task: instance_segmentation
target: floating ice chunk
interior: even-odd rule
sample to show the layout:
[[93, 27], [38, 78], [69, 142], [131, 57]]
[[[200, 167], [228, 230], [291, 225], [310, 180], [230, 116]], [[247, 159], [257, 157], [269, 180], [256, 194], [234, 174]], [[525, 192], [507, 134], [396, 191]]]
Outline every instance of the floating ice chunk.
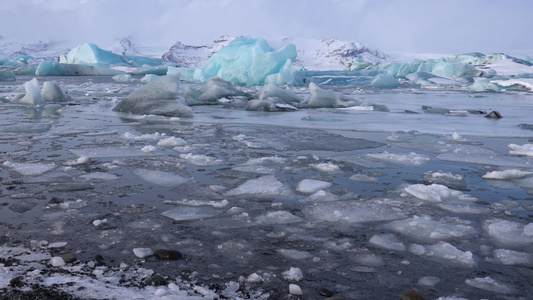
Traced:
[[291, 62], [297, 57], [296, 48], [293, 44], [288, 44], [274, 51], [264, 39], [255, 39], [247, 37], [235, 39], [226, 46], [213, 55], [209, 59], [204, 65], [202, 70], [205, 77], [209, 78], [217, 76], [224, 80], [230, 81], [242, 85], [257, 85], [263, 83], [268, 75], [279, 73], [288, 60]]
[[340, 170], [339, 166], [331, 163], [321, 163], [317, 164], [311, 165], [311, 167], [317, 170], [322, 172], [329, 173], [339, 172]]
[[290, 294], [299, 296], [303, 295], [303, 292], [299, 285], [293, 284], [289, 284], [289, 292]]
[[278, 167], [274, 167], [258, 165], [242, 165], [232, 168], [237, 171], [253, 173], [260, 174], [264, 175], [273, 174], [279, 170], [279, 168]]
[[[15, 81], [16, 79], [15, 74], [13, 70], [0, 70], [0, 81]], [[2, 64], [0, 61], [0, 65]]]
[[415, 216], [410, 218], [402, 220], [394, 221], [386, 225], [386, 227], [394, 231], [412, 238], [416, 240], [429, 241], [439, 241], [443, 240], [467, 238], [476, 234], [476, 230], [471, 226], [467, 225], [466, 221], [455, 218], [448, 218], [440, 220], [435, 220], [428, 216], [419, 217]]
[[133, 248], [133, 252], [137, 258], [143, 258], [154, 255], [154, 253], [152, 249], [150, 248]]
[[201, 219], [210, 218], [219, 215], [223, 211], [210, 207], [194, 207], [180, 206], [180, 207], [170, 210], [164, 212], [160, 215], [167, 217], [176, 221], [183, 221]]
[[173, 136], [167, 138], [165, 138], [158, 141], [157, 146], [164, 147], [174, 147], [183, 146], [187, 145], [187, 141], [181, 138], [177, 138]]
[[46, 103], [42, 96], [41, 95], [39, 83], [37, 79], [33, 77], [33, 79], [29, 81], [24, 83], [25, 95], [21, 98], [16, 101], [18, 102], [30, 105], [37, 105]]
[[259, 216], [256, 218], [256, 222], [260, 224], [269, 224], [267, 225], [276, 224], [285, 224], [301, 222], [303, 221], [303, 219], [299, 217], [294, 215], [287, 211], [276, 211], [274, 212], [268, 212], [267, 214]]
[[288, 197], [294, 195], [291, 189], [281, 182], [273, 175], [266, 175], [255, 179], [251, 179], [247, 181], [239, 186], [225, 193], [229, 196], [249, 195], [253, 195], [259, 197]]
[[17, 172], [23, 175], [28, 176], [36, 176], [41, 175], [52, 170], [56, 168], [56, 165], [53, 163], [19, 163], [6, 161], [2, 164], [5, 166], [13, 169]]
[[358, 254], [351, 258], [353, 261], [359, 264], [370, 267], [380, 267], [385, 265], [384, 259], [375, 254], [371, 253], [361, 253], [363, 254]]
[[473, 202], [478, 199], [463, 193], [459, 191], [453, 190], [443, 185], [437, 184], [426, 185], [422, 184], [414, 184], [416, 185], [411, 185], [405, 188], [405, 191], [419, 199], [430, 202], [440, 202], [450, 200], [457, 200], [462, 201]]
[[299, 281], [303, 279], [303, 274], [300, 268], [294, 267], [290, 267], [290, 269], [282, 273], [283, 278], [288, 281]]
[[222, 208], [226, 207], [229, 203], [226, 199], [220, 201], [208, 200], [192, 200], [184, 199], [182, 200], [178, 200], [174, 201], [168, 200], [165, 201], [166, 204], [185, 205], [186, 206], [210, 206], [216, 208]]
[[405, 245], [401, 242], [399, 240], [394, 234], [382, 234], [380, 235], [375, 235], [370, 238], [369, 242], [374, 245], [385, 249], [400, 251], [405, 251], [406, 249]]
[[147, 74], [139, 80], [141, 81], [139, 82], [143, 83], [147, 83], [153, 80], [158, 78], [160, 76], [153, 74]]
[[412, 152], [408, 154], [399, 154], [389, 153], [386, 151], [382, 153], [375, 153], [367, 154], [368, 157], [374, 158], [382, 160], [394, 162], [418, 167], [430, 161], [429, 157], [425, 155]]
[[111, 76], [121, 74], [125, 73], [118, 70], [114, 70], [104, 66], [93, 66], [78, 64], [73, 64], [57, 63], [44, 60], [39, 63], [35, 72], [35, 76]]
[[280, 100], [284, 103], [291, 104], [299, 103], [304, 100], [293, 92], [287, 89], [283, 89], [278, 87], [273, 84], [268, 84], [261, 89], [258, 94], [260, 100], [264, 100], [270, 98], [276, 98]]
[[465, 180], [462, 176], [458, 174], [454, 174], [450, 172], [445, 172], [441, 171], [435, 172], [430, 171], [423, 174], [422, 178], [432, 183], [444, 185], [452, 189], [464, 189], [467, 185]]
[[375, 177], [373, 177], [363, 174], [355, 174], [351, 176], [350, 179], [353, 180], [366, 183], [377, 183], [378, 181], [379, 180]]
[[201, 166], [212, 166], [224, 164], [225, 163], [221, 160], [210, 156], [188, 153], [190, 154], [180, 154], [180, 158], [181, 158], [194, 165]]
[[165, 135], [158, 132], [152, 134], [148, 134], [136, 135], [129, 132], [125, 132], [122, 136], [124, 138], [130, 140], [140, 141], [157, 140], [161, 138], [161, 137]]
[[77, 149], [70, 149], [69, 151], [80, 157], [85, 157], [89, 159], [92, 158], [115, 157], [137, 157], [142, 156], [147, 154], [137, 148], [119, 147], [95, 147], [97, 148]]
[[350, 201], [341, 201], [318, 203], [311, 205], [303, 210], [306, 216], [315, 220], [333, 222], [339, 222], [339, 221], [351, 223], [369, 222], [373, 222], [402, 219], [407, 216], [407, 211], [402, 210], [402, 202], [389, 199], [373, 199], [371, 200], [362, 202], [354, 200]]
[[467, 267], [476, 267], [476, 262], [472, 252], [468, 251], [463, 251], [450, 244], [446, 242], [440, 242], [433, 245], [426, 246], [426, 256], [435, 259], [447, 262], [455, 265]]
[[533, 235], [528, 235], [531, 225], [526, 225], [522, 223], [507, 220], [499, 219], [490, 219], [485, 221], [484, 227], [486, 232], [498, 243], [507, 247], [530, 246], [533, 244]]
[[66, 264], [62, 257], [58, 256], [54, 256], [56, 257], [52, 257], [49, 262], [50, 264], [51, 265], [55, 267], [61, 267], [66, 265]]
[[123, 62], [120, 56], [112, 52], [100, 49], [97, 45], [91, 43], [87, 43], [76, 47], [70, 50], [69, 53], [65, 54], [60, 57], [60, 63], [73, 64], [103, 64], [107, 65], [114, 64], [122, 64]]
[[187, 181], [191, 180], [176, 174], [162, 171], [143, 169], [136, 169], [132, 171], [144, 180], [153, 184], [164, 186], [177, 186], [187, 182]]
[[91, 173], [85, 174], [80, 176], [80, 178], [83, 178], [87, 180], [115, 180], [120, 178], [119, 176], [112, 174], [100, 172], [93, 172]]
[[259, 283], [263, 281], [263, 280], [262, 276], [261, 276], [256, 273], [253, 273], [249, 275], [246, 280], [247, 283]]
[[248, 101], [246, 105], [245, 109], [249, 111], [267, 111], [271, 112], [286, 111], [293, 111], [298, 109], [296, 107], [289, 104], [283, 103], [280, 99], [276, 98], [266, 98], [268, 99], [258, 100], [257, 99]]
[[493, 279], [487, 276], [488, 277], [482, 278], [466, 279], [465, 282], [468, 285], [476, 288], [493, 292], [506, 294], [513, 293], [514, 289], [504, 284], [500, 283]]
[[309, 252], [296, 250], [294, 249], [279, 249], [277, 252], [281, 255], [287, 258], [295, 260], [301, 260], [311, 258], [312, 255]]
[[200, 103], [200, 104], [205, 103], [217, 104], [219, 99], [224, 98], [234, 97], [241, 96], [247, 96], [245, 93], [239, 90], [230, 82], [222, 79], [218, 77], [214, 77], [207, 80], [205, 84], [197, 90], [188, 89], [184, 93], [185, 98], [186, 96], [188, 104], [196, 104], [196, 101]]
[[332, 184], [329, 182], [322, 181], [318, 180], [308, 179], [303, 179], [305, 180], [300, 181], [298, 185], [296, 190], [299, 192], [307, 194], [312, 194], [320, 190], [321, 190], [329, 188]]
[[324, 191], [325, 190], [320, 190], [306, 198], [306, 201], [311, 202], [320, 202], [337, 201], [341, 198], [340, 197], [332, 193]]
[[482, 176], [482, 178], [487, 179], [495, 179], [504, 180], [522, 178], [530, 175], [533, 174], [533, 172], [524, 171], [513, 169], [514, 170], [495, 171], [489, 172], [486, 174]]
[[533, 156], [533, 144], [525, 144], [521, 146], [516, 144], [510, 144], [507, 146], [511, 149], [509, 152], [510, 154], [528, 156]]
[[160, 115], [172, 117], [192, 117], [192, 109], [187, 105], [183, 99], [179, 98], [179, 72], [178, 75], [170, 75], [162, 76], [148, 83], [121, 100], [113, 109], [114, 111], [128, 113], [144, 115], [149, 114]]
[[466, 204], [438, 204], [437, 206], [443, 210], [446, 211], [458, 214], [475, 215], [481, 215], [488, 214], [491, 210], [487, 207]]
[[528, 225], [524, 226], [523, 233], [524, 235], [529, 236], [533, 236], [533, 223], [529, 223]]
[[112, 79], [117, 82], [129, 83], [138, 82], [139, 80], [135, 78], [134, 78], [129, 74], [120, 74], [113, 76]]
[[43, 86], [41, 91], [41, 95], [44, 100], [48, 102], [58, 103], [63, 102], [67, 102], [72, 100], [72, 98], [65, 93], [59, 86], [57, 82], [53, 81], [47, 81], [43, 83]]
[[306, 101], [301, 103], [302, 107], [312, 108], [331, 107], [347, 107], [361, 105], [362, 101], [350, 96], [345, 95], [340, 93], [329, 90], [324, 90], [314, 83], [310, 83], [309, 86], [310, 98]]
[[142, 151], [146, 153], [150, 153], [156, 151], [157, 149], [156, 147], [151, 145], [149, 145], [142, 147], [141, 150]]
[[433, 276], [424, 276], [418, 280], [418, 285], [428, 286], [430, 287], [434, 286], [438, 283], [440, 282], [440, 278]]
[[498, 262], [505, 265], [514, 265], [533, 266], [533, 254], [524, 252], [520, 252], [511, 250], [503, 249], [497, 249], [493, 251], [494, 260]]
[[375, 77], [372, 81], [370, 85], [373, 87], [380, 88], [394, 88], [398, 87], [398, 81], [392, 74], [388, 73], [383, 73], [385, 74], [380, 74]]

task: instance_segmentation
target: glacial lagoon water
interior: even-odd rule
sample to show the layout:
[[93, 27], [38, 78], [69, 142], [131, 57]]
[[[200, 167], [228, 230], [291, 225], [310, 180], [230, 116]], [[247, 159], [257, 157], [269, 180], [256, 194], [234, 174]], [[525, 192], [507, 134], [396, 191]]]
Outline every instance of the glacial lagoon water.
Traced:
[[[164, 299], [213, 299], [325, 299], [317, 291], [323, 287], [346, 299], [393, 299], [413, 288], [429, 299], [526, 299], [532, 294], [533, 238], [533, 159], [527, 145], [532, 144], [531, 93], [470, 93], [452, 90], [388, 89], [359, 89], [343, 87], [326, 87], [362, 99], [363, 103], [386, 105], [389, 111], [374, 111], [370, 107], [301, 109], [283, 112], [248, 111], [230, 99], [219, 105], [193, 106], [193, 118], [127, 115], [111, 111], [118, 101], [140, 85], [135, 83], [116, 83], [109, 77], [53, 77], [64, 90], [68, 90], [73, 102], [33, 108], [7, 101], [0, 103], [1, 160], [0, 253], [0, 289], [7, 291], [11, 279], [22, 275], [22, 282], [49, 285], [81, 298], [99, 299], [129, 297]], [[142, 250], [172, 249], [180, 251], [184, 258], [173, 262], [135, 254]], [[0, 86], [0, 95], [9, 98], [23, 92], [22, 84], [32, 78], [18, 77], [16, 81]], [[53, 266], [52, 256], [73, 252], [79, 260], [64, 266]], [[166, 278], [169, 284], [154, 288], [141, 284], [153, 272]], [[289, 284], [298, 284], [304, 295], [289, 295]], [[306, 87], [294, 87], [289, 89], [305, 99], [308, 92]], [[484, 118], [485, 113], [498, 110], [503, 119]], [[495, 179], [482, 178], [490, 172], [507, 171]], [[105, 266], [94, 266], [97, 254], [105, 259]], [[252, 94], [259, 89], [251, 86], [242, 90]], [[8, 267], [8, 261], [18, 262]]]

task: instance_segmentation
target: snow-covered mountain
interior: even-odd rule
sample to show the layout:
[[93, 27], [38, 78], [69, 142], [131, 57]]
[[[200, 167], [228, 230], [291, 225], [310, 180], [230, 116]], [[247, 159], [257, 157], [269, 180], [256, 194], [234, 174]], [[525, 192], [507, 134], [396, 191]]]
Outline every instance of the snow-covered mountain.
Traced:
[[[384, 53], [378, 50], [369, 48], [363, 45], [358, 43], [338, 40], [332, 37], [328, 37], [321, 40], [315, 39], [303, 39], [285, 38], [280, 41], [268, 41], [272, 45], [295, 44], [297, 49], [298, 55], [295, 64], [310, 70], [343, 70], [355, 57], [364, 62], [379, 62], [387, 60], [388, 56]], [[184, 66], [196, 67], [200, 67], [215, 53], [234, 39], [236, 38], [225, 35], [219, 38], [212, 43], [206, 45], [198, 46], [185, 45], [178, 41], [161, 58], [172, 61]]]
[[146, 45], [138, 42], [134, 37], [130, 36], [119, 38], [116, 39], [116, 43], [110, 46], [102, 47], [102, 49], [107, 50], [120, 55], [130, 55], [141, 56], [151, 58], [160, 58], [167, 50], [169, 46]]
[[40, 41], [32, 43], [26, 43], [5, 41], [0, 38], [0, 57], [5, 56], [9, 60], [21, 56], [31, 56], [38, 62], [44, 60], [55, 62], [59, 61], [59, 56], [64, 53], [67, 53], [70, 49], [64, 42], [54, 41], [47, 41], [49, 42]]

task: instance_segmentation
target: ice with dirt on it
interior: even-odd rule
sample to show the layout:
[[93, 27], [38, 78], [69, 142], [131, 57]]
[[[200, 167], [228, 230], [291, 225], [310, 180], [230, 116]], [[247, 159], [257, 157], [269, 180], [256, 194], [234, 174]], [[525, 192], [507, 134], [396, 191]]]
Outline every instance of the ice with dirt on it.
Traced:
[[474, 202], [478, 199], [463, 193], [459, 191], [453, 190], [443, 185], [437, 184], [426, 185], [422, 184], [415, 184], [409, 186], [404, 189], [407, 193], [421, 200], [435, 203], [439, 203], [445, 201], [453, 200], [467, 202]]
[[41, 175], [52, 170], [56, 168], [56, 165], [53, 163], [20, 163], [8, 161], [4, 161], [3, 165], [10, 168], [19, 173], [26, 176], [36, 176]]
[[445, 218], [440, 220], [436, 220], [427, 215], [425, 216], [414, 216], [410, 218], [391, 222], [385, 226], [396, 232], [416, 240], [431, 242], [455, 239], [462, 239], [470, 237], [477, 233], [476, 229], [470, 225], [468, 221], [462, 220], [458, 218]]
[[487, 277], [482, 278], [466, 279], [465, 282], [468, 285], [476, 288], [493, 292], [498, 293], [506, 294], [513, 293], [514, 289], [487, 276]]
[[405, 245], [393, 234], [379, 234], [372, 236], [369, 241], [369, 243], [382, 248], [390, 250], [403, 251], [407, 250], [406, 249]]
[[67, 102], [72, 100], [72, 98], [61, 89], [57, 82], [53, 81], [47, 81], [43, 83], [43, 86], [41, 91], [41, 95], [44, 100], [51, 103], [56, 103]]
[[291, 104], [298, 104], [304, 100], [302, 98], [293, 92], [287, 89], [283, 89], [272, 84], [267, 84], [259, 91], [258, 96], [259, 100], [265, 100], [269, 98], [274, 98], [279, 99], [282, 103]]
[[486, 232], [490, 236], [498, 243], [506, 247], [516, 247], [527, 246], [529, 247], [533, 245], [532, 223], [526, 224], [519, 222], [501, 219], [489, 219], [485, 221], [484, 228]]
[[45, 104], [46, 102], [43, 98], [41, 94], [41, 92], [38, 80], [34, 77], [33, 79], [29, 81], [24, 83], [25, 95], [21, 98], [16, 101], [18, 102], [30, 105], [36, 105]]
[[306, 194], [312, 194], [320, 190], [323, 190], [329, 188], [332, 184], [329, 182], [322, 181], [318, 180], [308, 179], [304, 179], [298, 183], [298, 185], [296, 189], [297, 191]]
[[509, 169], [511, 170], [495, 171], [489, 172], [486, 174], [482, 176], [482, 178], [487, 179], [495, 179], [502, 180], [517, 179], [525, 177], [530, 175], [533, 174], [533, 172], [523, 171], [515, 169]]
[[162, 186], [177, 186], [185, 183], [189, 181], [190, 179], [179, 175], [174, 173], [167, 172], [155, 170], [143, 169], [134, 169], [133, 172], [138, 176], [144, 180], [150, 183]]
[[199, 166], [213, 166], [220, 165], [224, 164], [224, 161], [220, 160], [213, 157], [199, 154], [195, 154], [189, 153], [187, 154], [180, 154], [180, 158], [184, 159], [186, 161], [191, 164]]
[[512, 149], [508, 152], [511, 154], [525, 156], [533, 156], [533, 144], [528, 144], [520, 145], [514, 144], [510, 144], [509, 143], [508, 148]]
[[321, 108], [334, 107], [332, 108], [357, 106], [362, 104], [362, 101], [351, 96], [345, 95], [341, 93], [329, 90], [322, 89], [314, 83], [309, 83], [309, 91], [310, 95], [308, 99], [300, 104], [301, 107], [310, 108]]
[[368, 157], [402, 164], [418, 167], [424, 164], [429, 162], [430, 160], [429, 156], [424, 155], [413, 152], [406, 154], [397, 154], [386, 152], [380, 153], [373, 153], [367, 154]]
[[245, 182], [237, 187], [226, 192], [225, 195], [230, 196], [252, 195], [258, 197], [288, 197], [293, 195], [292, 190], [283, 183], [277, 179], [274, 175], [266, 175], [255, 179], [251, 179]]
[[230, 82], [222, 79], [218, 77], [208, 78], [207, 82], [198, 89], [188, 88], [184, 90], [183, 95], [186, 99], [187, 103], [191, 105], [194, 104], [218, 104], [218, 101], [223, 98], [229, 98], [241, 96], [247, 96], [246, 94], [238, 89]]
[[145, 85], [139, 88], [121, 100], [113, 109], [113, 111], [125, 113], [129, 113], [139, 115], [145, 115], [150, 114], [171, 117], [192, 117], [193, 113], [191, 108], [187, 105], [184, 99], [179, 96], [180, 77], [179, 74], [175, 75], [167, 75], [159, 77], [149, 82]]
[[533, 266], [533, 254], [525, 252], [521, 252], [512, 250], [504, 249], [495, 249], [493, 253], [494, 260], [499, 263], [506, 265], [514, 265]]

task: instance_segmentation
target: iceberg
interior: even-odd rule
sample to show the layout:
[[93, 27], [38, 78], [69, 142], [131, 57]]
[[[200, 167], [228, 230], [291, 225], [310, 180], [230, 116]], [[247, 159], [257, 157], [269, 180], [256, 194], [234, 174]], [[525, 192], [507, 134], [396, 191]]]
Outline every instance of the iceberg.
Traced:
[[264, 39], [256, 39], [248, 37], [243, 37], [234, 40], [212, 56], [205, 64], [202, 70], [203, 75], [207, 78], [218, 76], [222, 79], [233, 82], [240, 85], [259, 85], [263, 84], [267, 76], [279, 73], [288, 61], [293, 62], [297, 56], [295, 44], [288, 44], [276, 50], [272, 49]]
[[43, 83], [43, 86], [41, 91], [41, 95], [44, 100], [48, 102], [58, 103], [61, 102], [67, 102], [72, 100], [72, 98], [63, 91], [59, 86], [57, 82], [53, 81], [48, 81]]
[[33, 79], [25, 83], [24, 82], [24, 87], [26, 94], [21, 98], [16, 101], [18, 102], [30, 105], [37, 105], [46, 103], [41, 94], [38, 79], [34, 78]]
[[246, 96], [248, 95], [239, 90], [230, 82], [222, 79], [218, 77], [213, 77], [208, 79], [206, 83], [198, 89], [190, 89], [185, 90], [184, 95], [187, 99], [188, 104], [219, 104], [218, 100], [222, 98], [231, 97]]
[[354, 98], [334, 91], [322, 89], [316, 84], [312, 82], [309, 85], [310, 98], [305, 102], [301, 103], [302, 107], [312, 108], [331, 107], [347, 107], [361, 105], [362, 101]]
[[15, 81], [16, 79], [15, 74], [13, 70], [0, 70], [0, 81]]
[[90, 43], [85, 44], [81, 45], [74, 48], [68, 53], [60, 56], [59, 62], [67, 64], [103, 64], [105, 65], [120, 64], [124, 63], [120, 55], [104, 50], [100, 49], [97, 45]]
[[192, 117], [192, 110], [179, 95], [179, 82], [180, 78], [179, 75], [166, 75], [152, 80], [123, 99], [113, 108], [113, 111], [127, 113], [143, 115], [150, 114], [172, 117]]
[[72, 64], [58, 63], [46, 61], [41, 61], [35, 70], [34, 74], [38, 76], [111, 76], [125, 73], [123, 71], [111, 69], [104, 66], [97, 66], [77, 64]]

